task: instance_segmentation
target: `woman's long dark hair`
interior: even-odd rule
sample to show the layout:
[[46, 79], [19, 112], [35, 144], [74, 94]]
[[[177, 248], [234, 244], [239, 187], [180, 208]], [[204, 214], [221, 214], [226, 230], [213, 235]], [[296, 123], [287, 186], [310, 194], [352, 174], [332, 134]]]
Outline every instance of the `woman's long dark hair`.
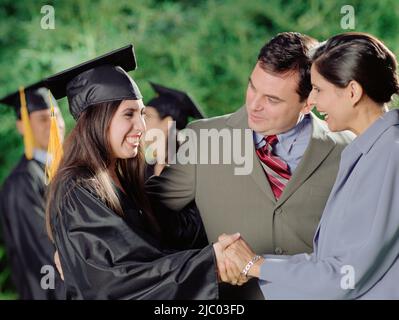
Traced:
[[[80, 116], [74, 128], [66, 140], [64, 146], [64, 154], [57, 172], [50, 185], [47, 199], [46, 214], [46, 225], [49, 236], [53, 241], [51, 221], [51, 215], [56, 213], [60, 214], [59, 205], [65, 196], [65, 187], [74, 184], [88, 187], [95, 192], [99, 199], [120, 216], [124, 215], [119, 199], [113, 186], [111, 178], [107, 170], [111, 163], [111, 157], [112, 153], [108, 135], [111, 121], [122, 101], [113, 101], [94, 105], [86, 109]], [[141, 143], [136, 157], [127, 159], [118, 159], [116, 163], [116, 172], [124, 188], [135, 201], [144, 211], [149, 221], [154, 234], [159, 234], [159, 227], [152, 213], [144, 188], [144, 170], [145, 162]]]
[[326, 79], [338, 87], [343, 88], [347, 86], [351, 80], [357, 81], [362, 87], [365, 93], [374, 101], [381, 104], [388, 103], [391, 99], [393, 94], [399, 93], [399, 82], [397, 72], [397, 61], [395, 55], [377, 38], [369, 34], [357, 32], [349, 32], [334, 36], [315, 50], [312, 58], [312, 62], [315, 66], [318, 72]]

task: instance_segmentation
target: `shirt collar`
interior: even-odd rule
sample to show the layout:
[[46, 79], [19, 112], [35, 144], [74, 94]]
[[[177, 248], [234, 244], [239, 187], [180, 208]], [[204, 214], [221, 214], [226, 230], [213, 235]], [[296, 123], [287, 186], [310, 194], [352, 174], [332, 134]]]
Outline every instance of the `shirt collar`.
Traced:
[[264, 136], [254, 131], [253, 130], [254, 140], [256, 148], [258, 148], [258, 145], [262, 144]]
[[[294, 127], [287, 131], [283, 133], [281, 133], [277, 135], [278, 139], [278, 141], [288, 152], [294, 142], [296, 137], [301, 133], [302, 129], [310, 120], [310, 113], [303, 115], [299, 118], [298, 122]], [[255, 132], [254, 131], [254, 136], [255, 146], [257, 147], [261, 144], [262, 144], [264, 136], [259, 133]]]
[[39, 149], [34, 149], [33, 155], [33, 159], [34, 159], [39, 162], [45, 165], [46, 165], [47, 156], [47, 152], [43, 150]]

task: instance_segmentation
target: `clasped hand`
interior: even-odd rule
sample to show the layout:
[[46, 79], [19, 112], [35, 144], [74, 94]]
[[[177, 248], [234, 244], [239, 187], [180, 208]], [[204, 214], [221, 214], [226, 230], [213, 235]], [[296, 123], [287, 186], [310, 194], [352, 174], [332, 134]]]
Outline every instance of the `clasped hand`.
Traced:
[[218, 241], [213, 245], [216, 257], [219, 281], [228, 283], [240, 286], [247, 282], [250, 278], [259, 276], [259, 267], [262, 263], [264, 259], [262, 258], [259, 260], [252, 266], [247, 275], [244, 275], [242, 272], [245, 267], [253, 258], [256, 255], [239, 233], [231, 235], [223, 234], [219, 236]]

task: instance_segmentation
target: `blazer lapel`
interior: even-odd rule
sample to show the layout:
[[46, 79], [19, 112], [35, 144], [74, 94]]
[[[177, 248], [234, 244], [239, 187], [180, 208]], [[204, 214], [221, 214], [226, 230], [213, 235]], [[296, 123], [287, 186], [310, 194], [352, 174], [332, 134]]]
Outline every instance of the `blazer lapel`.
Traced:
[[[250, 175], [260, 189], [276, 204], [276, 200], [266, 176], [256, 152], [255, 147], [253, 142], [251, 145], [251, 149], [253, 161], [253, 168]], [[245, 106], [244, 106], [230, 116], [227, 120], [227, 125], [234, 129], [242, 129], [241, 134], [241, 143], [243, 144], [245, 143], [244, 134], [244, 129], [249, 129], [248, 124], [247, 115]], [[246, 150], [243, 145], [241, 150]]]
[[312, 174], [319, 166], [326, 157], [327, 157], [334, 147], [336, 143], [328, 134], [328, 130], [323, 122], [312, 113], [311, 112], [312, 120], [312, 136], [309, 144], [298, 166], [284, 190], [281, 196], [277, 202], [278, 205], [283, 204]]

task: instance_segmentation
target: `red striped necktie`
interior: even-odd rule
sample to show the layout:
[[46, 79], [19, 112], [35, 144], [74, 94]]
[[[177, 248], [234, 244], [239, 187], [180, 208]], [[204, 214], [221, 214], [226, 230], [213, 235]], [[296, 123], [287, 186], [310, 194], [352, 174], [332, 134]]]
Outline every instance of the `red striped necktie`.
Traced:
[[291, 174], [287, 163], [273, 153], [273, 149], [274, 145], [279, 141], [276, 135], [271, 135], [263, 138], [266, 144], [260, 148], [256, 150], [256, 152], [259, 158], [265, 165], [265, 169], [267, 177], [274, 195], [277, 200], [279, 199], [283, 191], [291, 176]]

